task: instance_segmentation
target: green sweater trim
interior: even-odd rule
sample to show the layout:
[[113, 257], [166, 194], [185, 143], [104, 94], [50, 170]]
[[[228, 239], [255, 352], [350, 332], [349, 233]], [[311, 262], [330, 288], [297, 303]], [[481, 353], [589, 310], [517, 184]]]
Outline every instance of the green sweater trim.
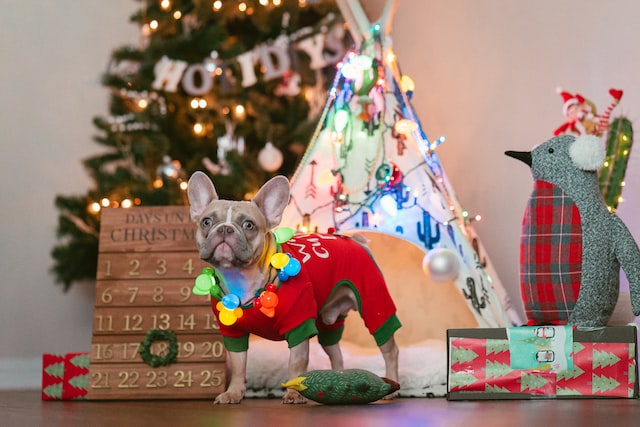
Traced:
[[295, 328], [284, 334], [287, 341], [289, 349], [301, 343], [307, 339], [312, 337], [318, 334], [317, 328], [315, 324], [315, 319], [308, 319]]
[[387, 342], [393, 335], [401, 326], [401, 323], [395, 314], [393, 314], [374, 333], [373, 335], [377, 345], [380, 346]]
[[223, 342], [226, 349], [231, 352], [243, 352], [248, 350], [249, 344], [249, 336], [248, 334], [241, 337], [233, 338], [235, 337], [229, 337], [223, 336]]

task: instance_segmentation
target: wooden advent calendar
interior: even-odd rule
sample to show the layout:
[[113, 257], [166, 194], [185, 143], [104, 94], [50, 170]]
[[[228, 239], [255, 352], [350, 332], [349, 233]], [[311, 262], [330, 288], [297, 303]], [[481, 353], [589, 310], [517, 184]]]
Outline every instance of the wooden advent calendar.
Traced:
[[[179, 399], [212, 398], [225, 389], [225, 353], [221, 336], [208, 298], [191, 294], [195, 278], [207, 264], [199, 259], [195, 238], [196, 226], [190, 220], [188, 206], [140, 207], [126, 209], [106, 209], [102, 211], [88, 393], [87, 399]], [[164, 360], [169, 350], [178, 351], [174, 362], [163, 366], [153, 367], [140, 356], [141, 344], [146, 341], [145, 347], [151, 355]], [[175, 340], [166, 339], [163, 334], [175, 334]]]

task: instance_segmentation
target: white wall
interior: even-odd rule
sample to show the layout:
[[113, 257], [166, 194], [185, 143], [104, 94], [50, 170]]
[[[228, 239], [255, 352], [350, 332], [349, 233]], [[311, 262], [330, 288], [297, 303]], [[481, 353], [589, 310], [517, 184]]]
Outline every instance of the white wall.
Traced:
[[[126, 43], [136, 43], [139, 32], [137, 26], [129, 23], [129, 16], [137, 9], [138, 3], [132, 0], [88, 1], [59, 0], [52, 2], [2, 0], [0, 16], [0, 135], [1, 143], [0, 192], [2, 199], [0, 207], [0, 388], [9, 386], [24, 363], [13, 364], [16, 358], [40, 360], [44, 352], [88, 351], [90, 347], [93, 304], [93, 284], [78, 285], [65, 294], [49, 272], [52, 262], [50, 252], [54, 244], [58, 212], [54, 206], [54, 197], [59, 194], [83, 194], [91, 183], [80, 161], [101, 149], [91, 140], [94, 133], [93, 116], [107, 113], [108, 93], [100, 84], [100, 77], [105, 70], [112, 51]], [[34, 379], [39, 382], [39, 370]]]
[[[472, 213], [481, 213], [485, 219], [475, 226], [507, 291], [521, 313], [518, 283], [518, 246], [522, 213], [533, 183], [525, 165], [504, 156], [505, 149], [525, 150], [547, 139], [563, 120], [557, 86], [582, 93], [601, 109], [609, 102], [608, 88], [617, 87], [626, 90], [616, 114], [625, 113], [634, 121], [640, 116], [640, 55], [638, 21], [640, 4], [634, 0], [537, 0], [402, 0], [394, 21], [393, 41], [403, 72], [412, 76], [418, 85], [413, 101], [428, 137], [433, 139], [446, 134], [447, 142], [438, 149], [441, 160], [461, 202]], [[0, 388], [7, 386], [11, 362], [28, 360], [33, 368], [44, 352], [89, 351], [93, 303], [92, 285], [76, 285], [65, 295], [49, 273], [57, 216], [53, 201], [57, 194], [82, 194], [91, 183], [80, 162], [101, 149], [93, 140], [92, 116], [107, 113], [108, 92], [98, 83], [113, 49], [138, 40], [138, 29], [127, 20], [139, 5], [135, 0], [34, 2], [5, 2], [0, 15], [0, 130], [2, 151], [0, 185], [3, 201], [0, 207], [0, 291]], [[630, 160], [624, 203], [618, 212], [640, 242], [640, 147], [636, 147]], [[30, 373], [31, 385], [38, 386], [40, 371]], [[373, 10], [382, 0], [365, 0]]]
[[[603, 111], [610, 101], [609, 88], [622, 88], [626, 93], [613, 115], [625, 114], [638, 126], [637, 119], [640, 115], [640, 82], [637, 71], [640, 61], [639, 34], [637, 16], [640, 4], [632, 0], [615, 0], [608, 2], [593, 0], [537, 1], [475, 0], [401, 0], [394, 22], [393, 41], [403, 72], [413, 76], [417, 87], [413, 103], [430, 139], [446, 135], [447, 141], [439, 150], [440, 158], [461, 202], [472, 214], [481, 213], [484, 220], [475, 226], [511, 299], [522, 313], [519, 291], [519, 236], [523, 211], [532, 188], [531, 172], [525, 165], [504, 155], [504, 150], [527, 150], [551, 137], [554, 130], [563, 122], [561, 97], [555, 92], [557, 87], [584, 95]], [[623, 197], [627, 200], [617, 211], [640, 242], [640, 148], [636, 147], [631, 156]]]

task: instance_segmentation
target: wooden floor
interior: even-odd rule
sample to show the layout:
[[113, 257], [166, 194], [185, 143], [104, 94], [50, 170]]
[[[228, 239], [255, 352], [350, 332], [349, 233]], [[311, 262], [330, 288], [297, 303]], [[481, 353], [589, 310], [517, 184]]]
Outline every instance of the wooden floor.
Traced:
[[98, 426], [121, 427], [140, 426], [161, 427], [165, 426], [228, 427], [294, 426], [299, 427], [315, 426], [332, 427], [350, 426], [359, 427], [391, 426], [468, 427], [484, 426], [499, 427], [527, 426], [538, 427], [569, 426], [602, 426], [611, 427], [640, 425], [640, 400], [625, 399], [595, 400], [476, 401], [450, 402], [443, 398], [407, 398], [356, 406], [326, 406], [311, 402], [303, 405], [284, 405], [277, 399], [248, 399], [237, 405], [224, 406], [201, 400], [182, 401], [42, 401], [38, 391], [2, 392], [0, 394], [0, 427], [55, 427]]

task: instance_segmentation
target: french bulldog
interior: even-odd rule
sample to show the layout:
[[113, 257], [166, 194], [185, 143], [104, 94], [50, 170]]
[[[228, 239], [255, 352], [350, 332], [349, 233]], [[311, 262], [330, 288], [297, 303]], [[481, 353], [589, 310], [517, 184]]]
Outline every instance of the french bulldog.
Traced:
[[[227, 353], [230, 375], [227, 390], [216, 397], [215, 403], [222, 404], [240, 403], [246, 391], [246, 376], [248, 337], [252, 334], [271, 340], [286, 340], [290, 351], [288, 365], [289, 378], [297, 377], [307, 370], [309, 358], [309, 339], [315, 336], [328, 356], [333, 370], [344, 370], [343, 359], [339, 344], [347, 313], [357, 309], [378, 345], [385, 363], [385, 377], [398, 382], [398, 348], [393, 335], [401, 325], [396, 315], [396, 309], [380, 271], [368, 250], [354, 238], [335, 234], [296, 234], [287, 241], [279, 242], [273, 230], [280, 224], [284, 210], [290, 200], [290, 184], [285, 176], [276, 176], [262, 186], [251, 201], [220, 200], [213, 183], [205, 173], [198, 171], [191, 176], [188, 186], [191, 219], [198, 225], [196, 237], [200, 258], [215, 267], [221, 293], [212, 296], [212, 308], [217, 317]], [[306, 403], [305, 398], [294, 389], [286, 389], [282, 403]], [[283, 253], [294, 268], [274, 267], [274, 255], [282, 257]], [[225, 308], [217, 298], [226, 296], [237, 301], [237, 307]], [[270, 292], [268, 299], [263, 296]]]

